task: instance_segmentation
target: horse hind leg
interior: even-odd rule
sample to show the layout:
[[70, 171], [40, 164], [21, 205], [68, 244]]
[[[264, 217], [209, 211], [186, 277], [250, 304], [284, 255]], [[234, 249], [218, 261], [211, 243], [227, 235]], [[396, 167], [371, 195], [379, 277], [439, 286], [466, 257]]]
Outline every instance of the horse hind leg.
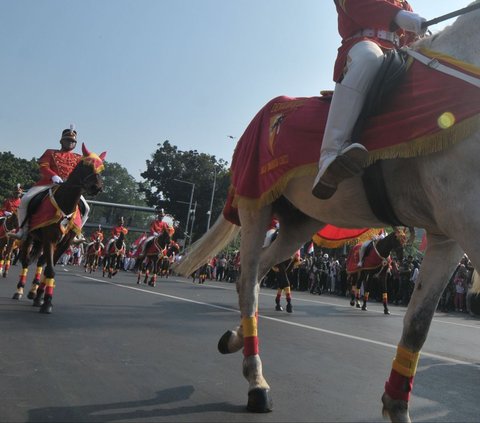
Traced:
[[244, 377], [249, 382], [247, 409], [253, 412], [268, 412], [272, 410], [272, 402], [270, 396], [270, 387], [263, 376], [262, 363], [259, 355], [257, 322], [258, 314], [258, 293], [259, 289], [258, 278], [259, 255], [264, 239], [264, 235], [271, 216], [271, 207], [266, 207], [259, 210], [248, 210], [239, 209], [239, 214], [242, 227], [242, 234], [240, 252], [242, 259], [242, 270], [237, 286], [241, 316], [241, 322], [244, 348], [243, 352], [244, 356], [242, 368]]

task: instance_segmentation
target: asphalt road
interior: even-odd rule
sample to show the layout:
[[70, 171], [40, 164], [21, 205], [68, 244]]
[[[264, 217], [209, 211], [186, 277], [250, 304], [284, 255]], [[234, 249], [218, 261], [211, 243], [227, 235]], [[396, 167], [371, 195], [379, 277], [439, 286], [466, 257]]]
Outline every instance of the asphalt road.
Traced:
[[[242, 353], [223, 356], [217, 352], [217, 340], [226, 330], [234, 328], [240, 322], [234, 284], [207, 281], [203, 286], [182, 278], [162, 279], [155, 288], [136, 284], [135, 274], [121, 272], [112, 279], [104, 279], [100, 274], [86, 275], [81, 268], [58, 266], [53, 315], [41, 315], [28, 299], [12, 301], [19, 269], [15, 266], [8, 277], [0, 281], [0, 422], [210, 422], [369, 422], [382, 421], [380, 400], [402, 328], [404, 307], [391, 307], [392, 316], [383, 316], [381, 304], [372, 304], [367, 312], [351, 308], [347, 299], [328, 295], [319, 296], [293, 291], [294, 314], [274, 311], [274, 290], [261, 288], [259, 334], [264, 374], [271, 386], [274, 408], [272, 413], [256, 415], [245, 411], [248, 385], [241, 373]], [[434, 320], [420, 359], [411, 405], [411, 417], [418, 422], [474, 422], [480, 420], [480, 368], [478, 359], [480, 348], [480, 320], [464, 315], [437, 314]]]

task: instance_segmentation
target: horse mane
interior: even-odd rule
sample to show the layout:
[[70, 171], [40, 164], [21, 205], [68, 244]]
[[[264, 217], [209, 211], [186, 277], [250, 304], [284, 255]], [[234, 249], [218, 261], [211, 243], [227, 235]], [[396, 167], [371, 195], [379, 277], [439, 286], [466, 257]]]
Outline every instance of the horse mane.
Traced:
[[[480, 64], [480, 47], [476, 42], [475, 34], [478, 29], [478, 24], [473, 24], [469, 21], [478, 22], [480, 11], [476, 10], [460, 16], [451, 24], [431, 36], [425, 37], [420, 39], [410, 46], [415, 50], [422, 48], [438, 51], [456, 58], [463, 61], [479, 66]], [[470, 4], [480, 3], [480, 0], [476, 0]]]

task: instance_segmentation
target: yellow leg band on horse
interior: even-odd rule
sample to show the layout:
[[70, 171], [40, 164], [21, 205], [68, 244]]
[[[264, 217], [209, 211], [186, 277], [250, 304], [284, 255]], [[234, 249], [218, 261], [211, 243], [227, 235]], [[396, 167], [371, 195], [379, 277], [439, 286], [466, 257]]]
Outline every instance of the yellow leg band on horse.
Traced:
[[44, 280], [45, 286], [50, 287], [55, 287], [55, 282], [54, 278], [45, 278]]
[[417, 366], [420, 354], [420, 352], [415, 353], [399, 345], [397, 348], [397, 352], [394, 360], [392, 366], [393, 369], [403, 376], [408, 377], [413, 377], [416, 373]]
[[243, 333], [244, 337], [258, 336], [257, 327], [257, 321], [256, 317], [245, 317], [243, 318], [242, 319], [242, 323]]
[[387, 293], [383, 293], [382, 295], [382, 299], [385, 300], [388, 298], [388, 294]]
[[291, 289], [290, 287], [286, 287], [285, 289], [284, 287], [285, 294], [289, 294], [291, 293]]
[[28, 273], [28, 268], [23, 268], [20, 273], [20, 276], [26, 276]]
[[43, 268], [41, 267], [43, 266], [38, 266], [36, 269], [36, 273], [39, 274], [41, 274]]

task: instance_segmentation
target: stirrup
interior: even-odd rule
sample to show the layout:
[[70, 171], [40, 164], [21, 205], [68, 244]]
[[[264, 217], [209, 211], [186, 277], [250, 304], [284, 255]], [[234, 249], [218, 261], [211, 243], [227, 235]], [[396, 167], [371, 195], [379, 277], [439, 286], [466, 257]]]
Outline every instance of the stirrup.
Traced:
[[336, 191], [339, 184], [344, 180], [359, 175], [363, 173], [363, 166], [368, 157], [368, 151], [363, 145], [355, 143], [350, 145], [344, 149], [340, 153], [329, 166], [320, 178], [315, 181], [312, 193], [317, 198], [326, 200], [332, 197]]

